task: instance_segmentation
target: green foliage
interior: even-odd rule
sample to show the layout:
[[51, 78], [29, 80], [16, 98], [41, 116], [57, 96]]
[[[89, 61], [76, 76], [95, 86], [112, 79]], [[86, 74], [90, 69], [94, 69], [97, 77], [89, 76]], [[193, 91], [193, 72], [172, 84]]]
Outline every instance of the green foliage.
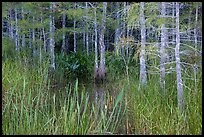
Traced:
[[15, 45], [14, 41], [13, 41], [9, 38], [8, 37], [4, 37], [3, 39], [2, 37], [2, 59], [5, 60], [6, 58], [10, 59], [14, 59], [16, 56], [17, 55], [15, 49]]
[[106, 65], [107, 71], [110, 75], [114, 76], [122, 74], [125, 72], [125, 66], [124, 62], [122, 58], [122, 56], [118, 56], [113, 53], [106, 53]]
[[135, 28], [139, 28], [139, 14], [135, 14], [135, 13], [139, 13], [139, 4], [137, 3], [133, 3], [131, 6], [129, 12], [128, 10], [128, 15], [126, 21], [127, 19], [127, 25], [131, 27], [131, 26]]
[[88, 57], [89, 56], [84, 55], [81, 53], [71, 53], [69, 54], [64, 54], [56, 55], [56, 61], [57, 71], [61, 71], [64, 72], [65, 77], [72, 79], [79, 78], [79, 79], [83, 79], [90, 78], [91, 74], [92, 76], [93, 68], [93, 55]]
[[85, 13], [83, 9], [78, 9], [80, 8], [76, 9], [71, 9], [64, 11], [61, 12], [61, 14], [64, 14], [64, 12], [66, 16], [70, 19], [80, 20], [81, 18]]

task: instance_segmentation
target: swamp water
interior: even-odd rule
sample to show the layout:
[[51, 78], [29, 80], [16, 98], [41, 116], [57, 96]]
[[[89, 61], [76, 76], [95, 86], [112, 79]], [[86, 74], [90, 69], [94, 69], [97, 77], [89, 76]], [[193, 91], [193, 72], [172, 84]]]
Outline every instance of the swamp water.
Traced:
[[[76, 120], [74, 124], [78, 121], [77, 124], [86, 122], [89, 126], [86, 134], [126, 134], [125, 117], [126, 107], [124, 90], [115, 88], [109, 83], [104, 84], [84, 83], [80, 83], [79, 84], [77, 80], [75, 84], [67, 84], [63, 86], [50, 89], [48, 94], [50, 102], [49, 104], [53, 104], [53, 97], [56, 99], [54, 99], [56, 110], [56, 112], [60, 112], [58, 114], [59, 116], [62, 109], [63, 109], [65, 104], [68, 106], [69, 110], [75, 112], [77, 116]], [[67, 122], [72, 122], [71, 120]], [[49, 106], [52, 107], [54, 106]], [[49, 109], [52, 110], [54, 109]]]

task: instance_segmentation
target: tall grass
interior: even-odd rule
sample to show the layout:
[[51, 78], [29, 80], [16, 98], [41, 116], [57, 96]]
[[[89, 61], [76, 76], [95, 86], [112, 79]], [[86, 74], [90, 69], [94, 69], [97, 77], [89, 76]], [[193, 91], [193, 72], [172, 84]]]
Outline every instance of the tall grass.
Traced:
[[[7, 47], [2, 54], [4, 57], [2, 68], [3, 75], [2, 80], [2, 128], [3, 134], [77, 134], [202, 134], [202, 78], [202, 72], [198, 71], [196, 75], [197, 81], [189, 79], [189, 74], [193, 78], [194, 73], [187, 74], [182, 72], [184, 88], [184, 96], [185, 110], [182, 114], [178, 111], [177, 102], [176, 73], [165, 75], [166, 85], [165, 90], [160, 90], [159, 76], [148, 76], [148, 84], [146, 88], [138, 91], [139, 74], [138, 68], [130, 67], [128, 75], [123, 72], [119, 66], [116, 75], [109, 75], [108, 80], [114, 80], [114, 82], [110, 81], [106, 86], [112, 93], [104, 91], [104, 96], [97, 102], [91, 101], [91, 92], [92, 86], [88, 90], [79, 86], [78, 80], [68, 83], [61, 84], [64, 80], [60, 70], [56, 72], [53, 78], [48, 75], [49, 61], [45, 58], [39, 62], [35, 63], [31, 59], [27, 62], [23, 60], [19, 61], [9, 54], [14, 52]], [[57, 84], [66, 85], [62, 88], [57, 88], [53, 85], [53, 81], [58, 81]], [[109, 71], [110, 72], [115, 71], [114, 64]], [[24, 59], [29, 58], [26, 55]]]
[[[150, 77], [148, 82], [148, 86], [141, 92], [137, 92], [137, 87], [138, 83], [134, 81], [131, 81], [131, 87], [129, 96], [128, 109], [128, 115], [132, 121], [130, 130], [132, 134], [190, 134], [202, 134], [202, 91], [201, 93], [202, 87], [202, 79], [200, 76], [195, 87], [194, 81], [187, 80], [185, 75], [183, 75], [183, 80], [185, 84], [184, 92], [185, 112], [181, 114], [178, 110], [177, 103], [177, 98], [176, 79], [174, 74], [173, 74], [166, 77], [166, 90], [161, 90], [159, 83], [159, 77]], [[197, 75], [202, 76], [202, 72]], [[186, 86], [189, 88], [185, 88]]]
[[[114, 106], [111, 111], [107, 111], [107, 109], [101, 110], [97, 106], [101, 103], [94, 104], [89, 101], [89, 95], [86, 91], [78, 89], [78, 79], [74, 85], [67, 85], [65, 88], [57, 89], [51, 87], [52, 83], [52, 78], [50, 81], [48, 74], [49, 62], [46, 62], [42, 65], [37, 67], [27, 66], [24, 64], [20, 64], [19, 61], [15, 61], [5, 60], [3, 63], [3, 96], [2, 113], [3, 123], [2, 128], [3, 134], [114, 134], [116, 130], [118, 123], [123, 115], [125, 111], [124, 112], [118, 103], [122, 101], [123, 93], [122, 91], [116, 99], [113, 106]], [[104, 102], [108, 102], [109, 98], [110, 98], [108, 94], [104, 98]]]

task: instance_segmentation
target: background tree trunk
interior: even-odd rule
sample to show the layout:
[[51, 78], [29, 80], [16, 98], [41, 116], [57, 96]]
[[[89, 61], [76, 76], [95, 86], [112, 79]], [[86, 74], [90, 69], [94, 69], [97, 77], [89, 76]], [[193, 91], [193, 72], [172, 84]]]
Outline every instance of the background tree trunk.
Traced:
[[[165, 52], [166, 36], [166, 30], [164, 22], [161, 27], [161, 40], [160, 55], [160, 85], [162, 89], [165, 89]], [[166, 6], [165, 2], [162, 2], [161, 7], [161, 11], [162, 9], [161, 14], [164, 19], [166, 14], [166, 13], [165, 9], [166, 11]]]
[[[75, 31], [76, 25], [76, 20], [74, 18], [74, 52], [76, 52], [76, 31], [75, 33], [76, 29]], [[76, 3], [75, 1], [74, 6], [76, 9]]]
[[145, 51], [146, 35], [145, 23], [144, 10], [144, 2], [141, 2], [140, 5], [140, 17], [141, 33], [141, 45], [140, 60], [140, 84], [142, 85], [146, 85], [147, 83], [146, 67], [145, 60]]
[[[87, 55], [89, 55], [89, 38], [88, 29], [88, 25], [89, 25], [87, 21], [86, 26], [87, 26], [86, 39], [86, 47]], [[88, 6], [87, 2], [85, 2], [86, 4], [86, 15], [88, 18], [88, 8], [87, 10]]]
[[107, 2], [103, 2], [103, 13], [102, 22], [100, 36], [99, 42], [100, 46], [100, 62], [99, 71], [99, 75], [100, 79], [104, 80], [105, 78], [105, 52], [104, 37], [105, 26], [106, 20], [106, 14]]
[[9, 35], [11, 39], [14, 39], [14, 30], [13, 26], [11, 22], [13, 21], [13, 17], [12, 10], [11, 8], [9, 11], [9, 19], [10, 23], [9, 28]]
[[[34, 57], [36, 54], [36, 52], [35, 54], [36, 50], [35, 47], [36, 49], [35, 40], [36, 42], [35, 35], [35, 28], [33, 28], [32, 31], [32, 42], [33, 48], [32, 46], [33, 50], [32, 48]], [[33, 16], [33, 24], [35, 24], [35, 18]]]
[[180, 3], [176, 2], [176, 46], [175, 50], [176, 64], [177, 79], [177, 83], [178, 99], [178, 106], [179, 110], [181, 110], [182, 112], [184, 105], [183, 89], [182, 78], [181, 73], [180, 58], [179, 47], [180, 49], [180, 38], [179, 23], [179, 4]]
[[[62, 42], [62, 47], [61, 52], [63, 52], [64, 54], [65, 48], [65, 33], [63, 29]], [[66, 23], [66, 17], [65, 13], [63, 13], [62, 18], [62, 28], [65, 29]]]
[[18, 19], [17, 14], [18, 16], [17, 11], [17, 9], [15, 9], [15, 41], [16, 51], [20, 50], [19, 49], [19, 39], [18, 30], [19, 32], [18, 27]]
[[54, 28], [55, 30], [54, 26], [54, 22], [53, 7], [54, 3], [52, 2], [51, 1], [50, 8], [50, 12], [51, 10], [50, 17], [50, 48], [51, 54], [50, 52], [51, 56], [51, 67], [54, 71], [55, 69], [55, 62], [54, 59], [55, 61], [54, 48], [54, 43], [55, 45], [54, 37]]
[[[174, 24], [173, 22], [176, 20], [174, 20], [175, 14], [175, 2], [172, 2], [172, 20], [172, 24]], [[174, 29], [172, 29], [172, 44], [176, 43], [175, 42], [175, 34]], [[174, 25], [173, 26], [172, 28], [174, 28]]]
[[[115, 49], [116, 55], [120, 54], [117, 52], [119, 52], [118, 41], [119, 43], [120, 32], [119, 25], [120, 27], [119, 15], [119, 11], [117, 11], [116, 16], [117, 24], [117, 28], [115, 30], [115, 37], [114, 42], [115, 40], [114, 44], [115, 42]], [[116, 2], [116, 9], [119, 10], [120, 6], [119, 2]]]
[[[26, 47], [25, 46], [25, 34], [23, 32], [22, 37], [22, 48]], [[24, 20], [24, 10], [22, 6], [21, 10], [22, 20]], [[22, 30], [24, 30], [23, 28]]]
[[96, 8], [95, 6], [94, 13], [94, 23], [95, 37], [95, 61], [94, 65], [95, 63], [94, 68], [94, 78], [95, 80], [98, 76], [98, 52], [97, 39], [98, 39], [97, 34], [98, 36], [97, 31], [97, 20], [96, 16], [97, 18], [96, 13]]

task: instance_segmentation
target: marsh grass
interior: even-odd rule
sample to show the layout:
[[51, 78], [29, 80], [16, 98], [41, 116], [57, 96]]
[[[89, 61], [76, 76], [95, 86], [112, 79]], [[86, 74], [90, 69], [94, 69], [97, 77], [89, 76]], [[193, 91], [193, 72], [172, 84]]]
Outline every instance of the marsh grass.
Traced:
[[[128, 102], [128, 115], [131, 120], [131, 130], [132, 134], [178, 134], [176, 135], [183, 134], [202, 134], [202, 91], [202, 73], [199, 73], [196, 88], [194, 82], [186, 79], [187, 75], [183, 75], [183, 80], [185, 84], [184, 91], [185, 109], [183, 113], [179, 112], [177, 106], [177, 97], [176, 80], [172, 80], [175, 78], [175, 74], [167, 76], [166, 81], [166, 90], [161, 90], [158, 82], [154, 81], [159, 81], [158, 77], [153, 77], [149, 78], [148, 82], [148, 86], [142, 92], [138, 92], [137, 87], [138, 83], [131, 81], [131, 86]], [[189, 88], [185, 88], [186, 86]]]
[[183, 74], [184, 88], [184, 93], [185, 109], [184, 113], [179, 113], [177, 106], [176, 74], [166, 75], [166, 89], [162, 91], [159, 87], [159, 76], [148, 76], [148, 86], [139, 92], [138, 89], [138, 85], [137, 74], [130, 74], [129, 87], [128, 84], [126, 75], [122, 76], [112, 83], [108, 85], [107, 89], [111, 90], [112, 93], [107, 92], [103, 97], [104, 107], [102, 110], [100, 101], [94, 103], [94, 102], [90, 100], [91, 96], [88, 90], [79, 85], [78, 80], [71, 83], [69, 82], [62, 88], [56, 88], [52, 87], [54, 79], [49, 77], [48, 71], [49, 65], [49, 60], [45, 60], [41, 65], [37, 63], [34, 66], [21, 62], [15, 60], [5, 59], [2, 66], [3, 75], [2, 80], [2, 124], [3, 122], [2, 128], [3, 134], [55, 134], [53, 135], [60, 134], [114, 134], [168, 134], [202, 134], [202, 72], [196, 73], [197, 81], [190, 80], [187, 75]]
[[[37, 67], [40, 69], [33, 68], [29, 66], [23, 65], [16, 61], [5, 60], [3, 63], [3, 96], [2, 113], [3, 123], [2, 128], [3, 134], [73, 134], [114, 134], [121, 116], [124, 114], [119, 104], [122, 100], [123, 94], [122, 90], [114, 102], [114, 105], [110, 113], [105, 109], [101, 111], [97, 105], [92, 104], [89, 100], [89, 96], [87, 92], [78, 88], [78, 80], [75, 81], [74, 85], [68, 83], [65, 88], [57, 89], [51, 88], [52, 83], [52, 79], [49, 79], [48, 73], [48, 69], [49, 63], [45, 61], [44, 65]], [[107, 93], [107, 97], [108, 98], [104, 97], [104, 102], [108, 102], [109, 96]]]

